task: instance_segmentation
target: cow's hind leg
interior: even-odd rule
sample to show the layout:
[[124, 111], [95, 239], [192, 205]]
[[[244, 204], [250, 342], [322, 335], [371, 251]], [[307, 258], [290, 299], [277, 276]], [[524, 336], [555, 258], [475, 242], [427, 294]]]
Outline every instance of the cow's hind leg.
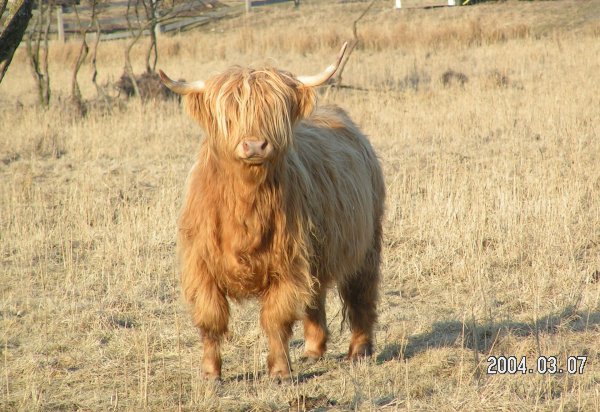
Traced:
[[326, 288], [320, 285], [311, 306], [306, 309], [304, 320], [305, 351], [301, 359], [314, 361], [320, 359], [326, 351], [326, 344], [328, 336], [328, 332], [326, 322], [325, 302], [326, 298]]
[[348, 354], [349, 360], [372, 355], [373, 349], [374, 329], [377, 319], [376, 307], [378, 298], [380, 249], [376, 246], [368, 253], [362, 268], [351, 276], [342, 281], [338, 288], [344, 307], [344, 316], [349, 323], [352, 334]]

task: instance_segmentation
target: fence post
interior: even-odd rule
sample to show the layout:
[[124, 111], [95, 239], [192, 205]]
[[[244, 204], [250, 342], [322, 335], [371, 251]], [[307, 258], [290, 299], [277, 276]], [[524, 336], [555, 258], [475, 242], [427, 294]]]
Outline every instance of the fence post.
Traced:
[[400, 9], [401, 7], [401, 0], [395, 0], [395, 9]]
[[246, 0], [245, 3], [246, 9], [246, 13], [249, 13], [251, 10], [251, 0]]
[[57, 5], [56, 8], [57, 28], [58, 40], [59, 42], [63, 43], [65, 42], [64, 23], [62, 7], [61, 5]]

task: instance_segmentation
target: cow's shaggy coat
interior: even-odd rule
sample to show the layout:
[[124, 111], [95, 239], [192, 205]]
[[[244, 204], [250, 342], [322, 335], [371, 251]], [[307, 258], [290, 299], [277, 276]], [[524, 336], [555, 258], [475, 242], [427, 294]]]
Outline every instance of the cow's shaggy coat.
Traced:
[[229, 310], [228, 299], [258, 298], [261, 305], [260, 319], [269, 341], [268, 369], [271, 376], [285, 378], [290, 376], [288, 345], [294, 321], [304, 319], [305, 357], [315, 359], [322, 356], [326, 348], [325, 296], [327, 287], [337, 285], [352, 332], [348, 357], [371, 355], [378, 291], [384, 196], [384, 183], [381, 168], [370, 143], [342, 109], [332, 106], [315, 108], [315, 91], [289, 73], [272, 68], [254, 69], [235, 67], [209, 80], [199, 91], [186, 92], [185, 103], [188, 112], [207, 132], [195, 164], [189, 174], [184, 202], [179, 221], [179, 246], [184, 296], [190, 304], [194, 323], [201, 331], [204, 347], [202, 369], [205, 376], [219, 379], [221, 372], [220, 344], [228, 329]]

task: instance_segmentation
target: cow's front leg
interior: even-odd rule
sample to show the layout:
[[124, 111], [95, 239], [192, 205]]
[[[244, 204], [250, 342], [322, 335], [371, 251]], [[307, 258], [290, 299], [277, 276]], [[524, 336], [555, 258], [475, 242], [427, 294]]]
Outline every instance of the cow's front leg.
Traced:
[[220, 350], [222, 342], [228, 330], [229, 306], [226, 297], [217, 287], [212, 280], [207, 280], [196, 288], [191, 296], [187, 296], [192, 306], [193, 321], [195, 325], [199, 330], [202, 338], [203, 346], [202, 371], [204, 378], [218, 380], [221, 376], [221, 367], [222, 363]]
[[288, 380], [291, 375], [291, 364], [289, 356], [289, 342], [292, 332], [293, 323], [298, 319], [302, 310], [302, 305], [297, 296], [297, 292], [292, 285], [282, 282], [277, 285], [272, 285], [268, 291], [261, 300], [261, 324], [268, 337], [269, 347], [269, 353], [267, 359], [267, 364], [270, 377], [283, 380]]

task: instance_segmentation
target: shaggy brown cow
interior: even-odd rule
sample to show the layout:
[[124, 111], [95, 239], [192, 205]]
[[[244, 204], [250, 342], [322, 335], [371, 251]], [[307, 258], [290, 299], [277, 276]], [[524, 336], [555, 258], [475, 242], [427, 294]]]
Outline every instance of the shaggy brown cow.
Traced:
[[179, 244], [184, 296], [190, 304], [194, 322], [201, 332], [204, 349], [202, 368], [204, 376], [219, 379], [221, 374], [220, 345], [228, 329], [229, 307], [227, 298], [239, 300], [256, 296], [261, 304], [260, 320], [269, 342], [268, 369], [271, 377], [290, 378], [288, 345], [294, 321], [304, 319], [305, 358], [318, 359], [324, 354], [328, 335], [325, 314], [326, 288], [337, 285], [352, 332], [348, 358], [371, 355], [378, 290], [384, 196], [384, 182], [379, 162], [369, 142], [342, 109], [333, 106], [314, 108], [316, 101], [314, 87], [327, 81], [336, 70], [345, 49], [345, 44], [336, 63], [317, 76], [301, 77], [270, 67], [259, 69], [235, 67], [205, 82], [175, 82], [160, 71], [163, 82], [172, 90], [185, 96], [187, 111], [207, 132], [197, 159], [188, 177], [187, 190], [179, 221]]

